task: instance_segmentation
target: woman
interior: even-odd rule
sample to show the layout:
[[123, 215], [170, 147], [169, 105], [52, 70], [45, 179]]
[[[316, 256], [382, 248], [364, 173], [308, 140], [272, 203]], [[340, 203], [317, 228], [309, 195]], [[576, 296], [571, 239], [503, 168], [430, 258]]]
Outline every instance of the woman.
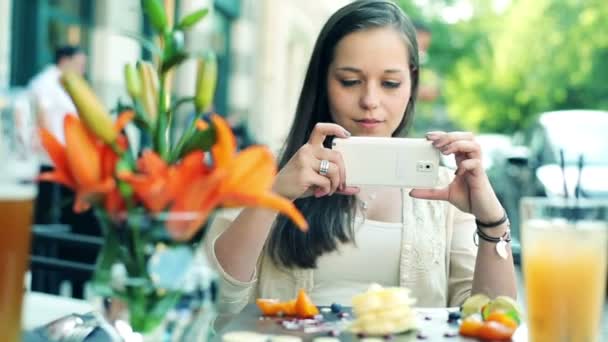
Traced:
[[[349, 305], [351, 297], [375, 282], [385, 286], [404, 286], [410, 288], [419, 306], [459, 306], [471, 293], [482, 292], [490, 296], [516, 294], [513, 262], [509, 247], [504, 259], [498, 255], [495, 242], [501, 237], [508, 239], [508, 223], [481, 164], [480, 148], [469, 133], [430, 132], [427, 137], [445, 155], [454, 154], [459, 165], [455, 176], [441, 169], [441, 187], [433, 190], [386, 188], [354, 188], [345, 186], [345, 169], [339, 153], [326, 148], [330, 136], [345, 138], [351, 135], [372, 136], [395, 136], [404, 134], [413, 119], [419, 68], [415, 30], [411, 22], [395, 4], [380, 0], [365, 0], [352, 3], [339, 10], [326, 23], [317, 40], [305, 79], [294, 122], [284, 150], [274, 188], [274, 192], [293, 200], [311, 225], [308, 233], [299, 232], [290, 221], [265, 209], [244, 209], [235, 218], [218, 217], [210, 229], [206, 247], [221, 276], [220, 311], [237, 313], [248, 303], [259, 297], [285, 299], [294, 298], [299, 288], [305, 288], [317, 305], [327, 305], [334, 302]], [[475, 218], [492, 228], [479, 228], [479, 249], [472, 239], [477, 229]], [[329, 172], [319, 172], [323, 160], [329, 161]]]

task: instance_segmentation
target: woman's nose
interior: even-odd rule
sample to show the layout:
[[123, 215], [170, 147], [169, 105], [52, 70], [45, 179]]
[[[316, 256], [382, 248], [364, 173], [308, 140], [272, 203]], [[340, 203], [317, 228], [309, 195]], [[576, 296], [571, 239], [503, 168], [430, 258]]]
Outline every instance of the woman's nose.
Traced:
[[366, 110], [371, 110], [376, 109], [379, 105], [379, 98], [377, 89], [372, 85], [368, 85], [365, 89], [363, 94], [361, 95], [360, 102], [361, 107], [365, 109]]

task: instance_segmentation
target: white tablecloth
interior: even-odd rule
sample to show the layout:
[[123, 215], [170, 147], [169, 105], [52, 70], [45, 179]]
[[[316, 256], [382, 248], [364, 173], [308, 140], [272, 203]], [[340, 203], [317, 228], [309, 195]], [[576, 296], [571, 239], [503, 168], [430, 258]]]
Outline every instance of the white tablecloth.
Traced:
[[59, 318], [74, 313], [83, 314], [93, 310], [93, 305], [87, 301], [35, 292], [27, 292], [24, 299], [22, 314], [22, 325], [23, 329], [30, 329], [38, 327]]

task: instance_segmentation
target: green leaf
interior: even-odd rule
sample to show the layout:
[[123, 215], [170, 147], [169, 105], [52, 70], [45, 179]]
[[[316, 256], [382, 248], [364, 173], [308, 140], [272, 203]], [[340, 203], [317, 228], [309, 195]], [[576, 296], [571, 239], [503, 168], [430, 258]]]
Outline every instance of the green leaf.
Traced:
[[119, 259], [119, 252], [120, 245], [113, 227], [110, 221], [111, 219], [104, 210], [97, 210], [96, 215], [103, 231], [104, 242], [97, 257], [95, 270], [92, 283], [96, 292], [101, 295], [112, 295], [111, 280], [112, 267]]
[[185, 30], [190, 28], [196, 24], [201, 20], [208, 14], [208, 10], [207, 8], [203, 8], [203, 9], [198, 10], [182, 18], [177, 27], [180, 29]]
[[150, 40], [145, 38], [145, 37], [135, 33], [122, 31], [118, 33], [119, 35], [127, 37], [135, 40], [141, 44], [143, 48], [144, 48], [154, 55], [159, 56], [163, 55], [161, 50], [154, 42]]
[[206, 130], [202, 131], [197, 130], [193, 135], [191, 139], [186, 143], [183, 149], [180, 154], [180, 157], [185, 155], [192, 151], [197, 150], [209, 151], [215, 142], [215, 130], [210, 128]]
[[198, 149], [208, 152], [215, 141], [215, 129], [212, 127], [203, 131], [198, 130], [195, 126], [197, 117], [188, 127], [179, 140], [175, 148], [171, 151], [170, 162], [175, 162], [188, 153]]
[[157, 32], [162, 33], [167, 29], [167, 19], [164, 7], [160, 0], [142, 0], [142, 6], [150, 21], [152, 25]]

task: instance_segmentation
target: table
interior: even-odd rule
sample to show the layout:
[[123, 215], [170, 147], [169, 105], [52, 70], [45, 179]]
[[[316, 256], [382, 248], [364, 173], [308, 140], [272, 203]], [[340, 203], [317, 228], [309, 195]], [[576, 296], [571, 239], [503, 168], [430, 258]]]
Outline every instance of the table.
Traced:
[[23, 307], [22, 324], [24, 330], [30, 330], [41, 326], [59, 318], [74, 313], [83, 314], [93, 310], [93, 305], [87, 301], [36, 292], [27, 292], [24, 297]]
[[[211, 341], [221, 341], [221, 336], [226, 333], [232, 331], [253, 331], [264, 334], [275, 335], [291, 335], [300, 337], [304, 341], [313, 341], [315, 337], [324, 336], [329, 336], [326, 332], [314, 334], [308, 333], [301, 331], [290, 331], [283, 328], [276, 318], [266, 319], [260, 319], [260, 312], [254, 304], [249, 304], [241, 313], [230, 318], [225, 318], [226, 323], [222, 326], [222, 322], [219, 323], [218, 333]], [[448, 323], [448, 313], [459, 309], [455, 308], [447, 309], [443, 308], [417, 308], [417, 313], [420, 333], [426, 337], [425, 341], [450, 342], [474, 342], [478, 340], [463, 337], [457, 335], [458, 325], [453, 323]], [[417, 332], [393, 336], [392, 341], [398, 342], [413, 341], [420, 341], [417, 337]], [[527, 329], [524, 323], [516, 332], [512, 340], [514, 342], [527, 342]], [[340, 341], [363, 341], [352, 334], [344, 333], [339, 336]], [[334, 313], [324, 313], [324, 320], [335, 321], [338, 319]], [[346, 313], [351, 310], [345, 308]], [[450, 336], [445, 336], [446, 333], [450, 333]]]
[[[23, 326], [26, 331], [43, 325], [61, 317], [74, 313], [84, 314], [93, 310], [93, 305], [87, 301], [34, 292], [28, 292], [24, 297], [23, 318]], [[216, 321], [216, 330], [218, 334], [211, 341], [221, 341], [221, 335], [230, 331], [237, 331], [248, 330], [266, 334], [284, 335], [288, 333], [301, 337], [303, 341], [310, 341], [316, 336], [325, 336], [325, 333], [313, 334], [306, 334], [302, 332], [293, 332], [285, 330], [273, 319], [260, 320], [259, 310], [253, 304], [247, 306], [242, 312], [235, 316], [219, 317]], [[444, 337], [443, 333], [457, 331], [457, 326], [447, 323], [447, 316], [450, 309], [432, 309], [418, 308], [418, 313], [421, 332], [428, 337], [425, 341], [454, 342], [472, 342], [477, 341], [458, 336], [449, 338]], [[604, 310], [601, 341], [608, 341], [608, 302]], [[527, 342], [526, 328], [524, 324], [516, 333], [513, 342]], [[417, 341], [415, 334], [400, 336], [392, 341]], [[340, 338], [344, 341], [359, 341], [356, 337], [344, 333]], [[336, 320], [335, 314], [327, 313], [323, 315], [329, 320]], [[430, 320], [424, 318], [429, 316]]]

